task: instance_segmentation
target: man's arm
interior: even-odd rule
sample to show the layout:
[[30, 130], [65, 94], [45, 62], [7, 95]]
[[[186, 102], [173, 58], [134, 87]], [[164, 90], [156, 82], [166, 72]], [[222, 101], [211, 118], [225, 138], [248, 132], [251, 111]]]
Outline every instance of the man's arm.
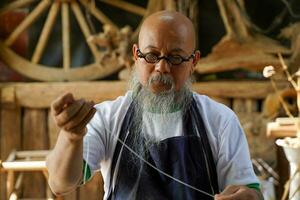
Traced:
[[58, 195], [69, 192], [75, 189], [79, 183], [82, 177], [83, 159], [83, 138], [86, 133], [86, 125], [94, 115], [96, 110], [93, 107], [93, 102], [87, 102], [82, 99], [80, 100], [74, 100], [73, 95], [68, 93], [59, 97], [52, 103], [51, 108], [52, 115], [57, 126], [61, 128], [55, 147], [47, 157], [46, 164], [49, 174], [49, 184], [53, 192]]

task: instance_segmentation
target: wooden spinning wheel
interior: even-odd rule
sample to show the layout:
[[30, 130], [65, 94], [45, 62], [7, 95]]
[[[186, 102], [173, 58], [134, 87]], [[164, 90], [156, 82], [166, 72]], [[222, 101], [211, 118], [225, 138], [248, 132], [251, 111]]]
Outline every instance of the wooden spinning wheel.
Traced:
[[[50, 81], [63, 81], [90, 80], [102, 78], [115, 72], [121, 68], [122, 64], [115, 58], [106, 58], [104, 62], [98, 62], [97, 58], [101, 57], [102, 49], [94, 43], [88, 42], [88, 38], [92, 35], [88, 21], [83, 12], [84, 9], [99, 23], [103, 26], [108, 24], [116, 30], [120, 32], [120, 28], [99, 6], [95, 6], [95, 1], [90, 0], [17, 0], [9, 4], [0, 11], [0, 15], [8, 11], [12, 11], [27, 8], [33, 8], [26, 17], [12, 32], [8, 37], [0, 41], [0, 58], [11, 67], [20, 73], [35, 80]], [[27, 58], [19, 55], [12, 50], [11, 47], [20, 35], [25, 31], [31, 28], [42, 14], [44, 14], [48, 12], [37, 42], [31, 55]], [[71, 43], [72, 45], [70, 26], [73, 26], [70, 22], [72, 15], [84, 37], [82, 41], [88, 48], [93, 58], [93, 62], [80, 66], [72, 67]], [[96, 0], [97, 3], [101, 3], [121, 10], [135, 15], [139, 18], [139, 22], [144, 17], [157, 10], [161, 9], [159, 0], [154, 0], [144, 1], [145, 8], [133, 1], [111, 0]], [[46, 47], [50, 37], [57, 33], [52, 31], [58, 17], [60, 11], [60, 17], [61, 27], [59, 33], [61, 36], [61, 54], [62, 61], [60, 66], [51, 66], [41, 63], [41, 59], [44, 54], [51, 54], [51, 52], [47, 52]], [[135, 38], [139, 27], [137, 27], [130, 36], [131, 41]]]

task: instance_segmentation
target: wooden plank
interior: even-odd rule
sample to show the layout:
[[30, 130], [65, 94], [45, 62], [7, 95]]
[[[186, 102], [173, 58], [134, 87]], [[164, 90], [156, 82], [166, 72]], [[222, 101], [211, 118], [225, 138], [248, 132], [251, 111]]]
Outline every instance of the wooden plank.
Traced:
[[49, 144], [49, 148], [52, 149], [53, 149], [56, 143], [57, 137], [58, 137], [59, 129], [56, 125], [52, 116], [51, 117], [51, 112], [49, 108], [48, 111], [48, 128]]
[[12, 87], [6, 87], [1, 89], [1, 104], [14, 104], [15, 102], [15, 89], [12, 85]]
[[[15, 149], [19, 150], [21, 147], [21, 109], [20, 107], [8, 106], [3, 107], [1, 103], [0, 126], [0, 159], [2, 160], [6, 160], [8, 156], [13, 149]], [[5, 174], [1, 173], [0, 174], [0, 199], [6, 199], [6, 178]]]
[[19, 161], [7, 162], [2, 162], [2, 166], [4, 171], [6, 170], [9, 171], [13, 170], [14, 171], [39, 171], [46, 170], [46, 165], [45, 160], [41, 161], [29, 161], [21, 160], [23, 161], [17, 160]]
[[245, 103], [244, 99], [236, 98], [237, 99], [233, 99], [232, 110], [238, 114], [239, 113], [245, 113]]
[[[125, 94], [126, 90], [125, 90], [127, 83], [123, 82], [115, 82], [92, 82], [54, 83], [24, 84], [16, 85], [16, 96], [17, 102], [21, 105], [25, 107], [40, 108], [47, 108], [51, 103], [57, 97], [65, 92], [72, 92], [76, 98], [85, 98], [89, 100], [93, 100], [96, 102], [102, 102], [102, 101], [116, 98], [118, 96]], [[29, 95], [32, 98], [28, 98]]]
[[289, 125], [285, 125], [283, 126], [276, 122], [269, 122], [267, 125], [267, 136], [271, 138], [291, 137], [296, 137], [297, 135], [297, 129], [296, 125], [293, 124]]
[[[47, 115], [46, 110], [38, 109], [29, 109], [25, 108], [24, 112], [23, 125], [23, 150], [41, 150], [48, 149], [49, 145], [48, 146], [47, 123]], [[46, 180], [41, 173], [31, 172], [25, 174], [24, 178], [23, 193], [24, 198], [42, 198], [46, 196]]]
[[246, 99], [245, 102], [245, 109], [247, 113], [252, 113], [258, 111], [257, 101], [252, 99]]
[[[121, 95], [124, 95], [127, 89], [128, 82], [118, 81], [96, 81], [94, 82], [69, 82], [65, 83], [61, 82], [45, 83], [47, 82], [37, 83], [30, 83], [0, 84], [0, 87], [4, 88], [10, 86], [15, 87], [15, 94], [16, 102], [21, 106], [35, 108], [47, 108], [56, 97], [67, 91], [74, 93], [75, 97], [80, 98], [85, 98], [89, 100], [93, 100], [97, 102], [101, 102], [105, 100], [111, 100]], [[274, 91], [269, 81], [264, 82], [262, 81], [223, 81], [219, 82], [201, 82], [193, 84], [193, 91], [210, 96], [226, 98], [241, 98], [262, 99]], [[278, 82], [278, 88], [286, 88], [289, 84], [286, 82]]]
[[103, 183], [103, 179], [101, 173], [99, 172], [97, 172], [90, 181], [80, 188], [79, 197], [80, 200], [84, 200], [87, 199], [92, 200], [96, 200], [103, 199], [104, 193]]

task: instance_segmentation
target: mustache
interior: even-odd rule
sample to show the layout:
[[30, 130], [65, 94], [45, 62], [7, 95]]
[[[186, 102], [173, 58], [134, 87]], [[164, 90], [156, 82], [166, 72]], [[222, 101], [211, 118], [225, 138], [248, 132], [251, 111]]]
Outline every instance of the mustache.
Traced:
[[148, 83], [148, 85], [150, 85], [156, 82], [160, 82], [165, 84], [168, 85], [172, 85], [173, 87], [174, 83], [174, 80], [172, 76], [171, 75], [159, 74], [157, 75], [153, 75], [149, 78]]

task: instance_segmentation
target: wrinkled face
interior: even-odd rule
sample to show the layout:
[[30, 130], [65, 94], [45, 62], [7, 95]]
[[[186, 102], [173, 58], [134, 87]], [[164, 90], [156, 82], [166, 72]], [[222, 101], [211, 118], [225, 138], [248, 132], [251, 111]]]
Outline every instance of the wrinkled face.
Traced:
[[[194, 45], [194, 36], [190, 27], [178, 20], [170, 22], [171, 21], [148, 20], [143, 24], [139, 37], [139, 44], [133, 45], [133, 53], [135, 61], [136, 71], [140, 82], [143, 86], [147, 86], [149, 78], [159, 75], [169, 75], [173, 80], [175, 88], [177, 91], [181, 89], [185, 82], [190, 76], [194, 70], [194, 68], [200, 56], [199, 50], [195, 52]], [[175, 56], [180, 56], [183, 58], [190, 58], [189, 60], [177, 65], [170, 63], [165, 59], [161, 59], [155, 63], [148, 63], [145, 59], [138, 56], [139, 54], [138, 49], [143, 54], [151, 54], [159, 57], [164, 56], [170, 57]], [[171, 89], [170, 84], [166, 84], [158, 80], [153, 82], [149, 85], [149, 89], [154, 93], [162, 92]], [[195, 57], [189, 57], [194, 53]]]

